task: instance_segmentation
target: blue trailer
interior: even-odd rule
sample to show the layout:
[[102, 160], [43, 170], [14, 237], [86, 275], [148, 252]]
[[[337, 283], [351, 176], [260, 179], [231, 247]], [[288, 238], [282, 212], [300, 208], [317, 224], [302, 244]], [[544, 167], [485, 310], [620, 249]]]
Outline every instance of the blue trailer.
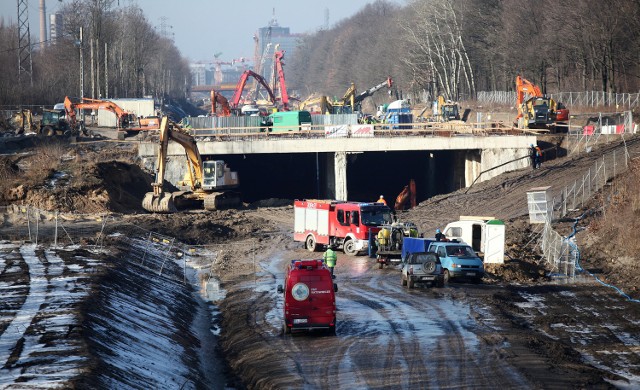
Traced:
[[427, 252], [430, 244], [436, 241], [435, 238], [419, 238], [405, 237], [403, 241], [402, 250], [402, 259], [405, 259], [409, 254], [414, 253], [423, 252]]

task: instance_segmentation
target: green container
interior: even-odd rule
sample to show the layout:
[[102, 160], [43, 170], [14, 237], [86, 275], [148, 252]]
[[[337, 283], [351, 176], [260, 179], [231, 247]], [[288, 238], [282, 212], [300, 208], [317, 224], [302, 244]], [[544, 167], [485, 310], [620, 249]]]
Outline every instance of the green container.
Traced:
[[269, 122], [272, 126], [271, 132], [286, 132], [293, 131], [310, 130], [312, 122], [310, 111], [284, 111], [282, 112], [276, 112], [269, 115]]

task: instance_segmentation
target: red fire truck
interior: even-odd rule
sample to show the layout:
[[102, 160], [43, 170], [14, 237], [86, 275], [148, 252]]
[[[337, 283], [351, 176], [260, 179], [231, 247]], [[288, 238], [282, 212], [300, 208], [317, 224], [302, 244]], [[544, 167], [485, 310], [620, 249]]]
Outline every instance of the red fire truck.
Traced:
[[295, 200], [294, 205], [294, 241], [305, 242], [305, 247], [312, 252], [318, 250], [320, 245], [342, 247], [344, 252], [348, 255], [354, 256], [363, 251], [368, 250], [369, 242], [369, 235], [375, 237], [381, 226], [393, 222], [391, 209], [382, 203], [370, 203], [324, 200]]
[[329, 270], [324, 264], [322, 259], [310, 259], [306, 260], [292, 260], [287, 267], [284, 286], [279, 284], [277, 291], [284, 294], [284, 319], [283, 330], [286, 335], [293, 331], [323, 329], [335, 335], [336, 319], [336, 307], [335, 294], [338, 290], [337, 284], [333, 283], [333, 279]]

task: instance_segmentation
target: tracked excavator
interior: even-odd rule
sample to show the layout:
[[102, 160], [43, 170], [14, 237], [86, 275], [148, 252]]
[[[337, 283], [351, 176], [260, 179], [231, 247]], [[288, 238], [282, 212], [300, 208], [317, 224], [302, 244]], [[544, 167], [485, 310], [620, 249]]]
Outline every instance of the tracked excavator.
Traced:
[[[232, 172], [226, 165], [224, 161], [218, 160], [203, 161], [194, 138], [186, 131], [164, 116], [161, 121], [159, 134], [160, 140], [160, 146], [158, 154], [156, 181], [152, 183], [153, 191], [146, 194], [143, 200], [142, 205], [145, 210], [158, 213], [171, 213], [182, 209], [197, 208], [202, 207], [207, 210], [213, 210], [236, 207], [241, 204], [240, 194], [234, 190], [240, 187], [237, 172]], [[187, 160], [187, 170], [184, 180], [176, 183], [180, 191], [170, 193], [164, 190], [163, 186], [167, 160], [168, 145], [171, 140], [180, 144], [185, 149]]]

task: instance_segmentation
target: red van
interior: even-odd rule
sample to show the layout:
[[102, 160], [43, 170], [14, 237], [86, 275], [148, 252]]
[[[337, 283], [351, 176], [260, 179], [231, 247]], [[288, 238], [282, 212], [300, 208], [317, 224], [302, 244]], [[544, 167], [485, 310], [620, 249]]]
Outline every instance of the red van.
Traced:
[[326, 330], [335, 335], [336, 317], [336, 311], [335, 294], [338, 290], [337, 284], [333, 283], [333, 279], [329, 269], [324, 264], [322, 259], [307, 259], [305, 260], [292, 260], [287, 267], [284, 285], [278, 285], [278, 292], [284, 294], [284, 322], [283, 326], [284, 334], [289, 334], [293, 331], [312, 330], [318, 329]]

